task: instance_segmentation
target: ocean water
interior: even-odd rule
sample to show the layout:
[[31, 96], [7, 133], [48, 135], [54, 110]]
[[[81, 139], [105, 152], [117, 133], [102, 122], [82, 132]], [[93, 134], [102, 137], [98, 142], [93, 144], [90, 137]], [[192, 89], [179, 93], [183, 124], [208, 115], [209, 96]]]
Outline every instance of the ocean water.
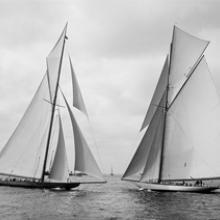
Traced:
[[111, 220], [122, 219], [194, 219], [220, 219], [220, 193], [210, 194], [182, 193], [168, 193], [148, 192], [140, 191], [135, 184], [120, 181], [120, 176], [115, 176], [111, 177], [107, 177], [108, 184], [82, 185], [78, 188], [71, 191], [56, 191], [46, 190], [14, 188], [6, 187], [0, 187], [0, 220], [27, 220], [25, 219], [56, 220], [78, 219], [82, 220], [91, 219], [98, 220], [107, 219]]

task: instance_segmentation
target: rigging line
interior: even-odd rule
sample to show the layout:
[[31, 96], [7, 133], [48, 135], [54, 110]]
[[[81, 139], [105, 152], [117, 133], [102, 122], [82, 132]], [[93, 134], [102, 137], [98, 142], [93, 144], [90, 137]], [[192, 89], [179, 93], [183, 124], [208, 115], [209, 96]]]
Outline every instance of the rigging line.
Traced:
[[66, 107], [58, 104], [54, 104], [52, 103], [48, 100], [44, 98], [43, 100], [48, 103], [52, 105], [56, 105], [56, 107], [60, 107], [64, 108]]
[[[205, 63], [206, 63], [209, 75], [212, 82], [214, 86], [216, 92], [218, 96], [218, 98], [220, 98], [220, 94], [218, 90], [214, 79], [211, 71], [210, 71], [208, 63], [207, 63], [205, 58]], [[218, 105], [220, 101], [219, 101], [217, 105], [216, 106]]]
[[[154, 104], [150, 104], [153, 106], [158, 107], [164, 109], [166, 109], [166, 107], [160, 105]], [[163, 96], [162, 97], [163, 99]]]

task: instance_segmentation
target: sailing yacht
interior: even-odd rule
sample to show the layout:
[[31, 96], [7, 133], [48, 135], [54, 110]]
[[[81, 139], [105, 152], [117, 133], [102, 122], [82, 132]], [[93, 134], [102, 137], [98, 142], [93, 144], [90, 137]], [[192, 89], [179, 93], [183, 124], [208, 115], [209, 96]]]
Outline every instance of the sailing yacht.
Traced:
[[[78, 186], [83, 183], [106, 183], [100, 170], [77, 121], [75, 117], [73, 109], [77, 109], [83, 114], [87, 114], [86, 108], [82, 96], [72, 65], [71, 58], [69, 57], [70, 70], [72, 78], [73, 92], [73, 107], [68, 103], [67, 99], [62, 91], [62, 85], [60, 85], [60, 78], [62, 70], [62, 65], [65, 47], [67, 26], [67, 23], [54, 47], [46, 58], [47, 68], [46, 72], [32, 100], [18, 125], [6, 144], [0, 152], [0, 185], [9, 186], [35, 188], [63, 188], [68, 190]], [[67, 144], [65, 134], [65, 126], [62, 112], [66, 113], [71, 126], [72, 139]], [[74, 156], [70, 157], [68, 152], [73, 148], [72, 152], [75, 152]], [[83, 177], [75, 175], [80, 172], [84, 173]], [[87, 180], [82, 180], [85, 175]], [[64, 104], [60, 105], [61, 101]], [[68, 158], [75, 158], [71, 160]]]
[[142, 126], [140, 130], [145, 130], [141, 141], [129, 165], [122, 178], [122, 180], [138, 182], [144, 189], [158, 191], [206, 192], [209, 192], [218, 188], [218, 186], [213, 186], [203, 183], [212, 180], [220, 179], [220, 108], [220, 99], [212, 79], [210, 73], [204, 54], [203, 54], [209, 43], [208, 41], [200, 39], [174, 26], [172, 40], [169, 53], [166, 57], [164, 65]]

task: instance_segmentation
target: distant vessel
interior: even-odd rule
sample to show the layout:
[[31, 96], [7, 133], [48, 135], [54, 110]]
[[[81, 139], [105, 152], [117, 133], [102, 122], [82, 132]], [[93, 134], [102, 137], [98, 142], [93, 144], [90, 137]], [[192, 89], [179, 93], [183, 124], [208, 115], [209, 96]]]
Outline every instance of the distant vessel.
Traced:
[[110, 176], [114, 176], [113, 169], [112, 165], [111, 167]]
[[139, 145], [129, 165], [122, 178], [123, 180], [139, 182], [146, 190], [165, 191], [204, 192], [209, 192], [218, 188], [217, 186], [212, 186], [204, 185], [204, 180], [220, 179], [220, 161], [219, 157], [220, 153], [220, 100], [212, 79], [203, 53], [207, 47], [209, 42], [193, 36], [174, 26], [170, 52], [167, 56], [157, 85], [141, 129], [147, 128]]
[[[34, 188], [59, 188], [70, 189], [78, 186], [82, 183], [104, 183], [105, 181], [99, 168], [93, 156], [78, 124], [71, 108], [66, 98], [61, 90], [60, 83], [60, 78], [63, 58], [65, 46], [67, 26], [66, 25], [60, 37], [46, 59], [47, 63], [47, 70], [39, 87], [17, 127], [0, 153], [0, 185]], [[73, 92], [73, 106], [79, 110], [87, 114], [86, 110], [80, 90], [72, 65], [70, 57], [69, 58], [72, 76]], [[72, 139], [67, 147], [63, 126], [65, 127], [62, 117], [60, 106], [68, 115], [72, 130]], [[75, 148], [75, 157], [72, 161], [68, 161], [67, 148]], [[61, 107], [57, 102], [58, 96], [64, 104]], [[83, 176], [92, 176], [85, 181], [80, 178]], [[70, 165], [74, 164], [74, 170], [70, 171]]]

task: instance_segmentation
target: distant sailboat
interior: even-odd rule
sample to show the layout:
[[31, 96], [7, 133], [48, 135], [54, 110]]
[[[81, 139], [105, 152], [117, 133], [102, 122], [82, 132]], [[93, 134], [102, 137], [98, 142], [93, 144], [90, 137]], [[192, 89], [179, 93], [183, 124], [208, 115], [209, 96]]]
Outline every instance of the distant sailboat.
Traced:
[[[78, 186], [82, 183], [104, 183], [105, 181], [99, 168], [92, 154], [80, 128], [76, 120], [72, 110], [66, 98], [62, 92], [59, 83], [60, 79], [63, 57], [65, 47], [67, 24], [57, 42], [49, 54], [46, 59], [47, 63], [47, 70], [40, 85], [31, 102], [14, 132], [0, 153], [0, 185], [35, 188], [61, 188], [70, 189]], [[60, 113], [60, 106], [57, 102], [58, 96], [61, 97], [64, 104], [65, 110], [69, 116], [69, 120], [72, 125], [73, 138], [67, 147], [64, 133], [62, 116]], [[73, 106], [79, 110], [87, 114], [85, 106], [73, 68], [69, 57], [72, 77], [73, 91]], [[68, 161], [67, 148], [74, 148], [75, 152], [75, 157], [73, 161]], [[84, 175], [93, 177], [86, 181], [81, 180], [79, 176], [74, 174], [81, 171]], [[70, 170], [71, 164], [74, 164], [74, 170]]]
[[110, 176], [114, 176], [113, 169], [113, 167], [111, 165]]
[[143, 183], [144, 188], [149, 190], [164, 191], [203, 192], [208, 192], [219, 188], [205, 185], [201, 181], [206, 180], [220, 179], [220, 161], [219, 157], [220, 153], [220, 100], [209, 71], [205, 58], [203, 54], [209, 42], [193, 36], [183, 31], [177, 27], [174, 27], [172, 40], [170, 49], [170, 53], [166, 58], [161, 74], [141, 129], [147, 128], [141, 141], [129, 165], [121, 180], [133, 181]]

